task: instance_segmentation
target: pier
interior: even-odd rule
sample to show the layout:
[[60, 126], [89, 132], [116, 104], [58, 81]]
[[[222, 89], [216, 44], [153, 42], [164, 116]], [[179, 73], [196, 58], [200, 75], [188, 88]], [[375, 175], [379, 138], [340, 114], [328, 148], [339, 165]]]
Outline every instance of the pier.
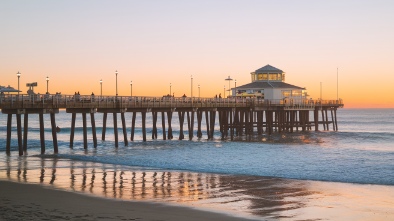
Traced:
[[[158, 139], [157, 122], [159, 116], [161, 117], [162, 139], [174, 139], [172, 132], [172, 119], [174, 111], [178, 113], [180, 130], [178, 140], [185, 139], [183, 126], [186, 120], [188, 135], [188, 139], [192, 140], [195, 134], [200, 140], [205, 133], [205, 139], [212, 139], [215, 131], [219, 130], [222, 139], [234, 140], [235, 137], [280, 133], [291, 133], [296, 131], [327, 130], [338, 131], [337, 109], [343, 107], [342, 100], [310, 100], [306, 99], [298, 100], [279, 99], [273, 100], [243, 97], [214, 98], [178, 97], [99, 96], [89, 95], [67, 95], [55, 94], [33, 95], [3, 95], [0, 99], [0, 107], [3, 114], [7, 114], [7, 131], [6, 152], [10, 155], [10, 149], [13, 114], [16, 119], [19, 155], [23, 155], [27, 151], [28, 125], [29, 115], [38, 115], [40, 130], [41, 154], [45, 154], [44, 119], [44, 114], [50, 114], [52, 137], [54, 153], [58, 153], [56, 115], [60, 109], [65, 109], [70, 115], [71, 128], [70, 137], [70, 148], [73, 147], [75, 130], [76, 114], [82, 115], [84, 149], [87, 149], [87, 128], [86, 115], [90, 114], [93, 142], [94, 147], [97, 148], [97, 139], [95, 117], [95, 113], [103, 113], [102, 135], [100, 139], [105, 140], [106, 128], [108, 114], [112, 113], [115, 141], [115, 147], [119, 147], [117, 118], [119, 113], [121, 118], [124, 145], [128, 145], [129, 138], [126, 129], [125, 112], [131, 112], [131, 128], [130, 141], [134, 140], [136, 116], [140, 115], [142, 122], [142, 133], [143, 141], [147, 140], [146, 118], [148, 113], [152, 115], [151, 139]], [[219, 120], [219, 128], [215, 128], [215, 120]], [[22, 118], [23, 114], [24, 121], [22, 134]], [[201, 126], [204, 119], [206, 128]], [[196, 117], [197, 125], [193, 125]]]

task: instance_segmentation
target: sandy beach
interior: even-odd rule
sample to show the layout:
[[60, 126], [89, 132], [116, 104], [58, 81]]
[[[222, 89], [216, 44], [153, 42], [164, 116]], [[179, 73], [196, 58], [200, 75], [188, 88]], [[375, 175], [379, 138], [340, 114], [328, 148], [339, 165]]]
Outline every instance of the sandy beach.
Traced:
[[0, 220], [192, 220], [328, 220], [394, 220], [392, 209], [394, 202], [394, 186], [370, 185], [311, 181], [274, 178], [270, 177], [200, 173], [183, 171], [143, 170], [136, 168], [89, 162], [78, 162], [50, 157], [6, 157], [6, 162], [0, 164]]
[[171, 206], [156, 203], [136, 202], [117, 200], [112, 200], [103, 198], [95, 197], [64, 191], [54, 190], [37, 185], [16, 183], [14, 182], [0, 181], [0, 187], [1, 191], [0, 200], [0, 220], [164, 220], [193, 220], [197, 221], [202, 220], [248, 220], [246, 219], [232, 217], [221, 214], [181, 207]]

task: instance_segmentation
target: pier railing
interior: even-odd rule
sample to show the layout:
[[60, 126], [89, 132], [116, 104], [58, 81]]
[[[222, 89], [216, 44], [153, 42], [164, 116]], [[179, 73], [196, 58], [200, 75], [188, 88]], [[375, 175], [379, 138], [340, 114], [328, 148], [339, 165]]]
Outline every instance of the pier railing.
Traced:
[[282, 107], [285, 109], [313, 109], [317, 106], [328, 106], [343, 107], [343, 100], [334, 100], [288, 99], [266, 100], [268, 99], [229, 97], [231, 98], [220, 98], [178, 97], [156, 97], [126, 96], [106, 96], [84, 95], [39, 94], [35, 95], [10, 95], [2, 94], [0, 98], [0, 109], [7, 109], [40, 108], [56, 108], [60, 109], [67, 108], [219, 108], [247, 107], [254, 108], [259, 108]]

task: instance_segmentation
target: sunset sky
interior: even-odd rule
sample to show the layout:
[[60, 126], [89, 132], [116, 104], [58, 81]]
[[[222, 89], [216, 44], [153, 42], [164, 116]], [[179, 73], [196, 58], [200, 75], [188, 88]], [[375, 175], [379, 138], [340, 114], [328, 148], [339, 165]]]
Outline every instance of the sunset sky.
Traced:
[[22, 92], [26, 93], [25, 83], [39, 82], [35, 92], [46, 93], [45, 77], [50, 76], [49, 89], [51, 93], [73, 94], [78, 90], [81, 94], [100, 93], [100, 79], [103, 79], [103, 95], [115, 95], [115, 71], [118, 71], [118, 85], [119, 95], [130, 95], [130, 81], [133, 81], [133, 96], [161, 96], [169, 93], [170, 83], [175, 96], [190, 95], [191, 75], [193, 76], [193, 92], [196, 97], [200, 85], [202, 97], [210, 97], [223, 92], [223, 87], [229, 83], [223, 80], [229, 76], [237, 81], [237, 86], [251, 82], [250, 72], [269, 64], [286, 72], [286, 82], [306, 88], [313, 99], [320, 97], [320, 82], [322, 82], [323, 99], [337, 99], [337, 67], [339, 71], [339, 98], [343, 99], [346, 107], [394, 107], [394, 1], [332, 0], [328, 1], [310, 0], [306, 1], [280, 0], [273, 1], [255, 0], [201, 0], [113, 1], [86, 0], [82, 1], [69, 0], [65, 1], [41, 0], [32, 1], [2, 0], [0, 4], [0, 85], [17, 87], [17, 71], [21, 73], [20, 83]]

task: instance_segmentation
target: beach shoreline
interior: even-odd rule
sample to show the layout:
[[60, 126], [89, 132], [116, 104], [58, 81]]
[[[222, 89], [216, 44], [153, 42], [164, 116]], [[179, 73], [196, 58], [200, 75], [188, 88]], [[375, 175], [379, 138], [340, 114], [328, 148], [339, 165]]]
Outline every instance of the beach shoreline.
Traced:
[[100, 197], [95, 197], [84, 194], [80, 194], [68, 191], [64, 191], [39, 185], [22, 183], [0, 180], [0, 187], [1, 191], [0, 202], [1, 207], [0, 220], [164, 220], [196, 220], [253, 220], [228, 215], [178, 206], [169, 205], [161, 203], [155, 203], [131, 201], [108, 199]]
[[333, 220], [387, 220], [394, 219], [394, 214], [391, 210], [394, 203], [394, 186], [344, 183], [289, 179], [244, 175], [219, 174], [184, 171], [155, 170], [89, 162], [78, 162], [65, 159], [33, 157], [11, 157], [0, 168], [0, 208], [0, 220], [166, 220], [314, 220], [318, 219]]

